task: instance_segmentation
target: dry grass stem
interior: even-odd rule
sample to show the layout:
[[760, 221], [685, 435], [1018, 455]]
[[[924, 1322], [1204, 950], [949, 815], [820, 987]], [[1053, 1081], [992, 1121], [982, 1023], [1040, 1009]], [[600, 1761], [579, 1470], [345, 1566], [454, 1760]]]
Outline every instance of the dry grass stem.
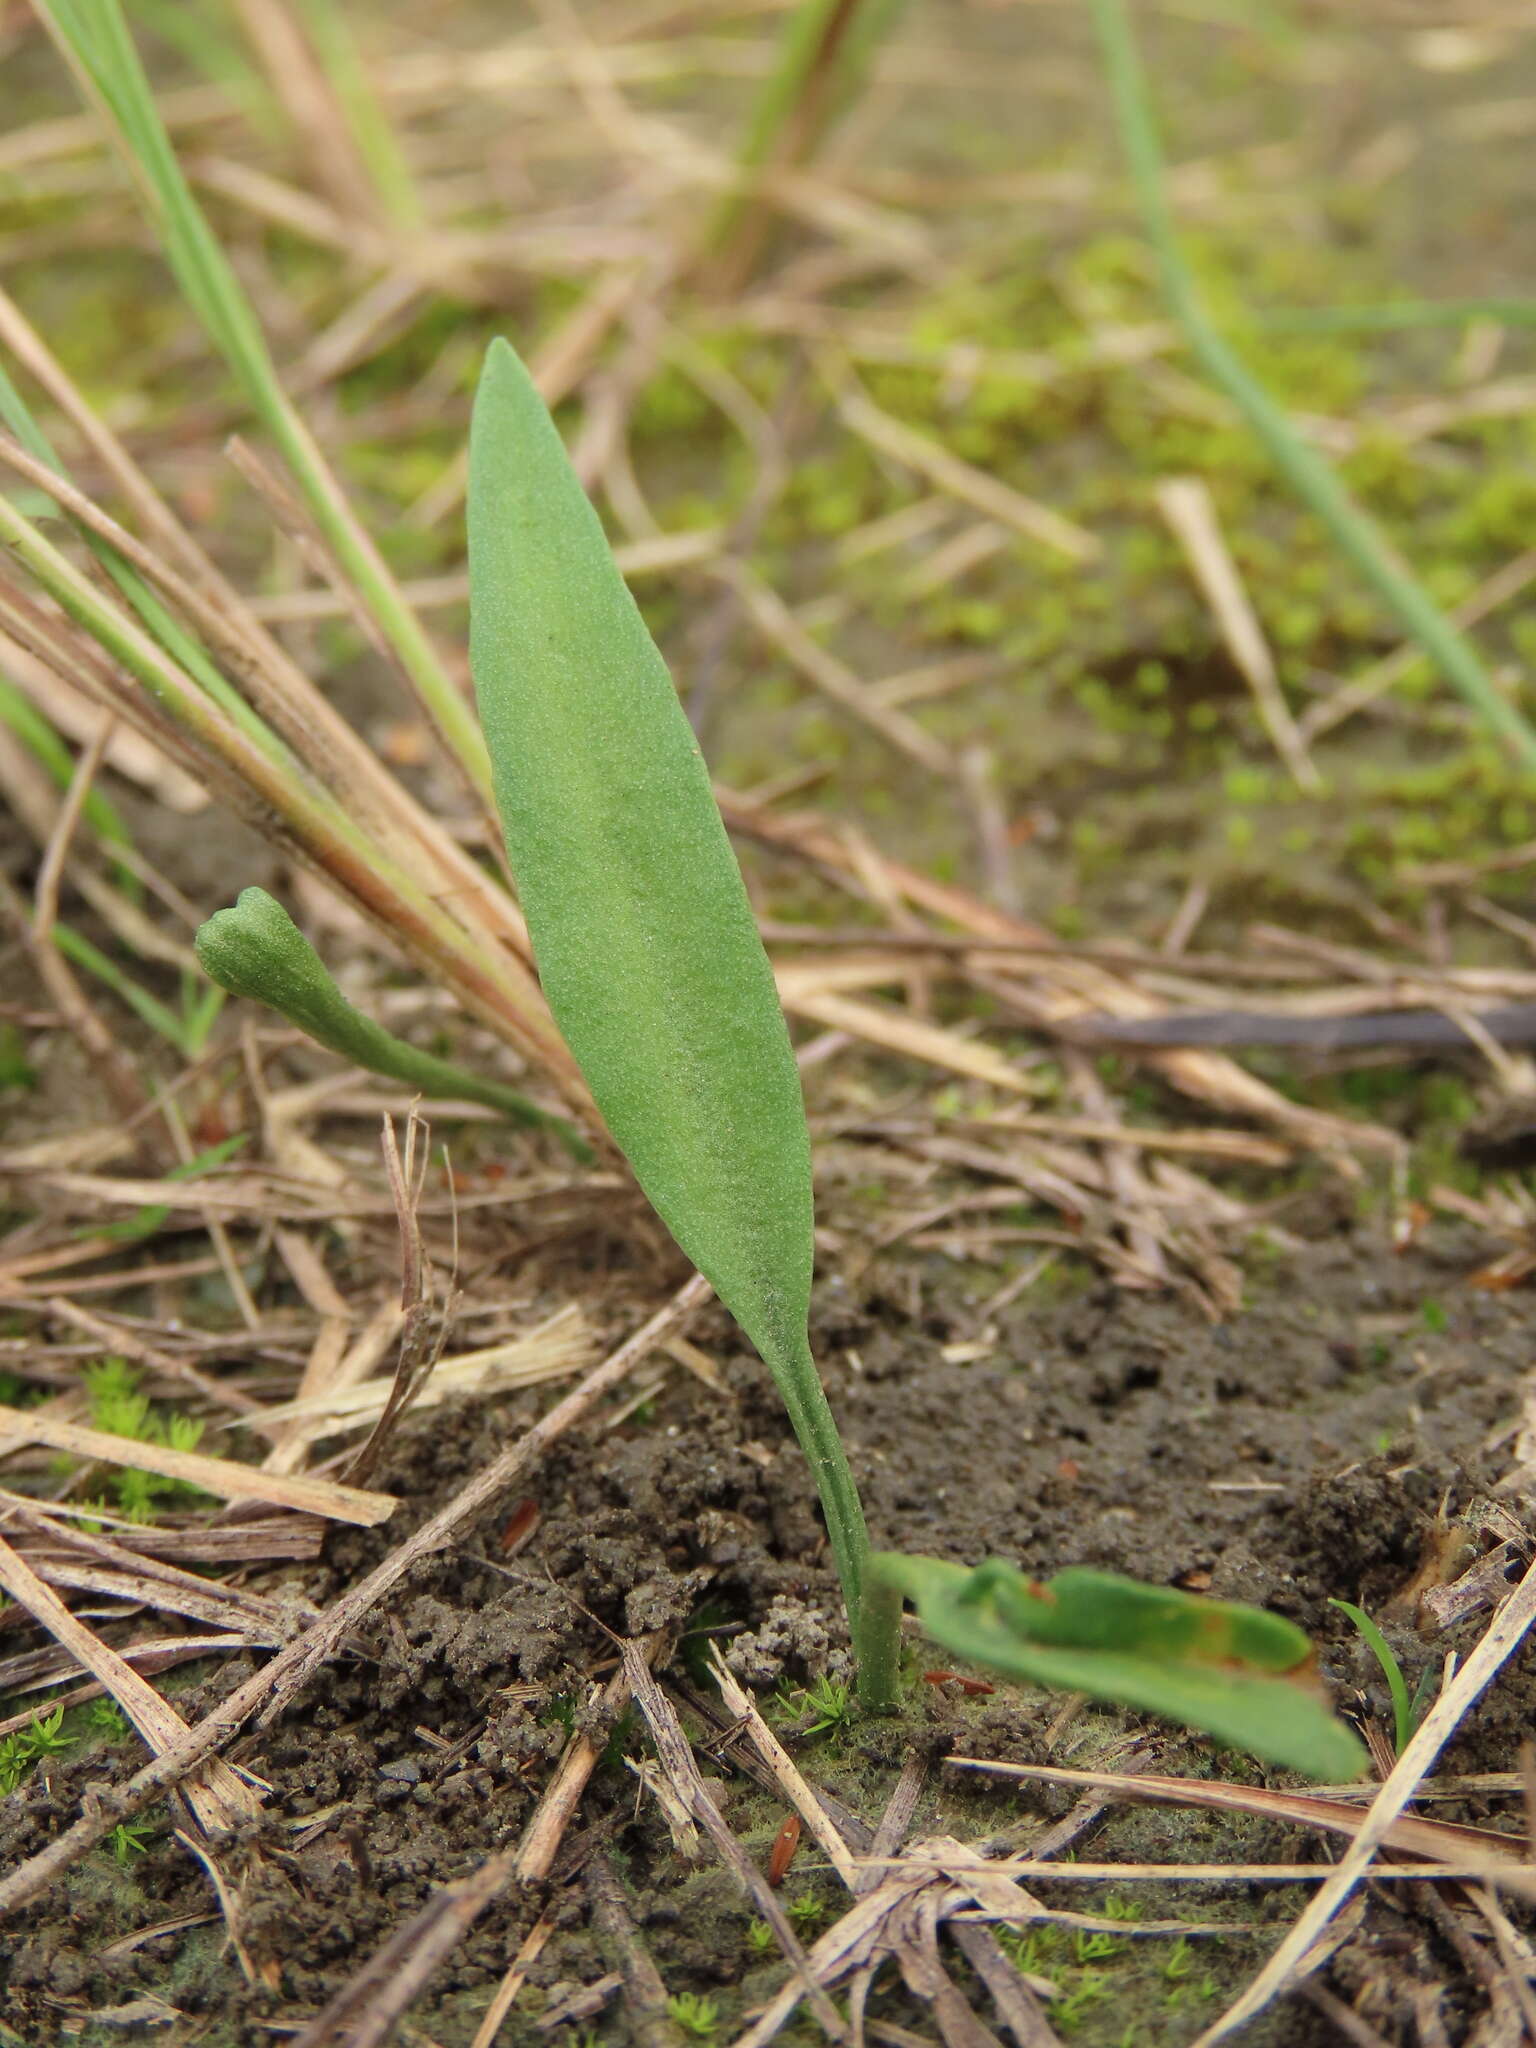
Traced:
[[1184, 551], [1230, 656], [1252, 691], [1259, 716], [1299, 790], [1317, 795], [1323, 788], [1322, 778], [1285, 700], [1271, 649], [1223, 536], [1210, 491], [1203, 481], [1193, 477], [1166, 480], [1157, 490], [1158, 505]]
[[1536, 1615], [1536, 1566], [1530, 1567], [1494, 1617], [1488, 1629], [1437, 1698], [1374, 1799], [1341, 1862], [1250, 1985], [1213, 2026], [1204, 2030], [1193, 2048], [1209, 2048], [1233, 2032], [1278, 1995], [1355, 1888], [1434, 1761], [1493, 1677], [1522, 1643]]
[[[581, 1369], [592, 1354], [592, 1336], [578, 1307], [571, 1303], [525, 1335], [439, 1359], [431, 1367], [411, 1405], [423, 1411], [467, 1395], [482, 1398], [514, 1388], [537, 1385]], [[264, 1410], [263, 1426], [279, 1426], [295, 1421], [306, 1423], [311, 1440], [325, 1429], [367, 1427], [382, 1414], [391, 1390], [381, 1383], [337, 1384], [340, 1374], [332, 1376], [330, 1389]], [[390, 1335], [396, 1331], [396, 1318], [390, 1317]]]
[[[0, 1535], [0, 1584], [113, 1698], [154, 1755], [163, 1755], [186, 1736], [187, 1725], [138, 1672], [80, 1621]], [[184, 1791], [201, 1827], [212, 1834], [226, 1831], [260, 1812], [261, 1801], [221, 1758], [212, 1757]]]
[[316, 1477], [280, 1474], [226, 1460], [127, 1438], [59, 1419], [35, 1409], [22, 1410], [0, 1403], [0, 1455], [37, 1444], [81, 1458], [149, 1472], [193, 1486], [226, 1501], [255, 1501], [362, 1526], [375, 1526], [389, 1518], [398, 1504], [395, 1496], [342, 1485]]
[[836, 401], [840, 415], [851, 431], [893, 460], [922, 475], [932, 486], [1009, 528], [1079, 563], [1095, 560], [1103, 550], [1097, 538], [1076, 523], [1024, 496], [876, 406], [851, 378], [837, 379]]

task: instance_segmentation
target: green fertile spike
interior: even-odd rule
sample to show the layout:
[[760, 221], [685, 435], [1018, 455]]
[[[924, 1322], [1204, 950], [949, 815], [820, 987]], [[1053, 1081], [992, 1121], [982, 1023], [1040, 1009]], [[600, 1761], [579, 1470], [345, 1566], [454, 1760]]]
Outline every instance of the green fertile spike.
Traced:
[[1315, 1681], [1310, 1641], [1294, 1624], [1258, 1608], [1216, 1601], [1087, 1569], [1066, 1570], [1042, 1586], [996, 1559], [971, 1570], [936, 1559], [880, 1554], [871, 1560], [871, 1579], [912, 1599], [925, 1631], [946, 1650], [1028, 1683], [1071, 1691], [1163, 1716], [1276, 1764], [1318, 1779], [1345, 1782], [1363, 1774], [1368, 1759], [1359, 1740], [1332, 1712]]
[[365, 1069], [413, 1088], [429, 1097], [465, 1099], [481, 1103], [515, 1123], [549, 1130], [579, 1161], [591, 1162], [592, 1150], [568, 1122], [541, 1110], [516, 1091], [410, 1046], [358, 1012], [341, 993], [316, 952], [280, 904], [259, 887], [244, 889], [234, 907], [217, 913], [198, 930], [194, 943], [199, 961], [211, 979], [231, 994], [255, 1000], [278, 1012], [327, 1049]]
[[810, 1149], [799, 1080], [777, 991], [702, 758], [666, 667], [621, 576], [544, 403], [512, 348], [496, 340], [488, 352], [472, 420], [468, 506], [472, 666], [507, 848], [547, 1000], [609, 1128], [649, 1198], [687, 1255], [707, 1277], [772, 1369], [821, 1489], [834, 1551], [854, 1620], [867, 1541], [858, 1500], [807, 1344], [813, 1244]]

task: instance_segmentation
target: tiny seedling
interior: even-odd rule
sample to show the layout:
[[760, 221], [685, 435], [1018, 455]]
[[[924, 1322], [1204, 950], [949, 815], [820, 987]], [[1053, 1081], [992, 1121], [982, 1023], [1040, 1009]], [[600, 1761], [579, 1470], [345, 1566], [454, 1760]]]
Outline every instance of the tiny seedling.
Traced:
[[63, 1728], [65, 1709], [61, 1703], [47, 1713], [35, 1712], [28, 1724], [0, 1738], [0, 1794], [12, 1794], [46, 1758], [64, 1754], [74, 1747], [78, 1738]]
[[124, 1821], [115, 1827], [107, 1838], [107, 1843], [115, 1860], [121, 1868], [127, 1868], [136, 1857], [147, 1854], [154, 1829], [149, 1823]]
[[692, 2038], [700, 2040], [710, 2039], [718, 2029], [720, 2016], [718, 2002], [704, 1995], [690, 1992], [670, 1996], [667, 2001], [667, 2014], [683, 2032]]
[[[1311, 1687], [1307, 1638], [1275, 1616], [1094, 1573], [1065, 1574], [1043, 1591], [996, 1562], [971, 1572], [933, 1560], [886, 1558], [873, 1570], [862, 1506], [808, 1342], [813, 1235], [809, 1134], [795, 1060], [773, 976], [693, 731], [540, 395], [512, 348], [499, 340], [489, 349], [473, 411], [468, 488], [471, 665], [496, 804], [545, 999], [606, 1127], [654, 1208], [768, 1364], [818, 1486], [856, 1650], [859, 1703], [880, 1711], [895, 1697], [901, 1600], [910, 1595], [935, 1640], [1012, 1675], [1169, 1715], [1273, 1761], [1325, 1776], [1353, 1776], [1364, 1752]], [[345, 1056], [400, 1077], [401, 1048], [351, 1010], [284, 911], [255, 890], [198, 935], [201, 960], [220, 984], [269, 1003]], [[845, 1688], [811, 1699], [821, 1728], [846, 1718]]]
[[1336, 1598], [1329, 1602], [1348, 1617], [1376, 1659], [1388, 1686], [1393, 1708], [1395, 1753], [1400, 1755], [1412, 1737], [1427, 1710], [1434, 1688], [1433, 1667], [1426, 1667], [1411, 1695], [1399, 1660], [1377, 1623], [1359, 1605]]
[[1052, 2018], [1056, 2025], [1066, 2031], [1071, 2031], [1090, 2009], [1103, 2001], [1113, 1989], [1106, 1972], [1086, 1969], [1072, 1987], [1064, 1991], [1052, 2008]]
[[1042, 1594], [1003, 1564], [968, 1572], [933, 1560], [883, 1558], [873, 1571], [861, 1503], [811, 1354], [807, 1331], [813, 1248], [809, 1134], [792, 1050], [772, 975], [699, 749], [665, 665], [614, 563], [599, 523], [530, 376], [507, 343], [492, 343], [472, 414], [468, 503], [472, 668], [504, 836], [546, 998], [609, 1130], [659, 1214], [770, 1366], [818, 1486], [855, 1641], [861, 1703], [882, 1709], [894, 1696], [901, 1597], [910, 1594], [936, 1640], [1014, 1675], [1165, 1713], [1272, 1760], [1326, 1776], [1353, 1776], [1365, 1753], [1310, 1685], [1311, 1645], [1292, 1625], [1260, 1612], [1092, 1573], [1066, 1574]]
[[[161, 1414], [138, 1388], [137, 1375], [122, 1357], [109, 1357], [88, 1368], [85, 1375], [93, 1425], [104, 1432], [138, 1442], [160, 1445], [183, 1453], [196, 1450], [204, 1425], [196, 1418], [177, 1411]], [[151, 1521], [157, 1502], [168, 1497], [202, 1498], [199, 1490], [188, 1482], [128, 1465], [113, 1475], [112, 1483], [120, 1510], [135, 1522]]]
[[1083, 1966], [1100, 1963], [1121, 1953], [1125, 1945], [1124, 1941], [1103, 1930], [1077, 1931], [1072, 1945], [1076, 1964]]
[[787, 1903], [786, 1912], [791, 1921], [802, 1930], [812, 1927], [819, 1922], [823, 1914], [823, 1903], [815, 1893], [807, 1891], [797, 1895]]
[[844, 1727], [854, 1718], [855, 1705], [851, 1689], [845, 1682], [823, 1675], [812, 1680], [800, 1695], [781, 1691], [779, 1702], [785, 1713], [799, 1724], [798, 1732], [812, 1736]]
[[18, 1738], [33, 1760], [65, 1753], [74, 1745], [76, 1738], [64, 1730], [65, 1707], [60, 1703], [47, 1713], [36, 1713], [26, 1728], [17, 1732]]
[[1171, 1984], [1181, 1982], [1188, 1978], [1194, 1966], [1194, 1959], [1185, 1936], [1178, 1936], [1160, 1966], [1164, 1980]]
[[755, 1955], [765, 1955], [773, 1952], [777, 1945], [774, 1931], [766, 1920], [755, 1919], [748, 1924], [746, 1931], [746, 1940], [749, 1950]]

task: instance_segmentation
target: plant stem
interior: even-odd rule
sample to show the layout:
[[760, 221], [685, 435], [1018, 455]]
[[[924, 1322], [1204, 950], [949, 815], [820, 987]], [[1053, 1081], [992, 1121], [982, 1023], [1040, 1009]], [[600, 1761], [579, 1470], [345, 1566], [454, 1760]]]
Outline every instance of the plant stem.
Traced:
[[898, 1594], [892, 1603], [867, 1573], [870, 1545], [860, 1497], [807, 1340], [793, 1354], [765, 1355], [817, 1487], [842, 1588], [857, 1660], [859, 1698], [870, 1711], [883, 1711], [889, 1705], [894, 1688], [896, 1634], [901, 1602]]
[[903, 1603], [903, 1593], [877, 1570], [870, 1570], [866, 1575], [862, 1602], [855, 1636], [858, 1694], [865, 1711], [878, 1714], [893, 1710], [899, 1675], [900, 1621]]
[[518, 1124], [548, 1129], [580, 1161], [591, 1164], [594, 1152], [569, 1122], [537, 1107], [517, 1091], [487, 1077], [469, 1072], [397, 1038], [354, 1008], [342, 994], [314, 949], [279, 903], [259, 887], [243, 890], [236, 906], [218, 913], [199, 929], [194, 944], [199, 964], [221, 990], [269, 1005], [325, 1047], [365, 1069], [399, 1081], [433, 1098], [466, 1098], [484, 1104]]
[[1119, 133], [1169, 309], [1201, 366], [1235, 405], [1288, 484], [1317, 515], [1341, 551], [1395, 614], [1406, 632], [1527, 768], [1536, 768], [1536, 734], [1499, 691], [1474, 650], [1414, 576], [1395, 557], [1367, 515], [1354, 502], [1327, 460], [1301, 438], [1285, 412], [1251, 373], [1208, 318], [1184, 258], [1166, 196], [1161, 152], [1125, 0], [1091, 0], [1093, 17], [1105, 61]]

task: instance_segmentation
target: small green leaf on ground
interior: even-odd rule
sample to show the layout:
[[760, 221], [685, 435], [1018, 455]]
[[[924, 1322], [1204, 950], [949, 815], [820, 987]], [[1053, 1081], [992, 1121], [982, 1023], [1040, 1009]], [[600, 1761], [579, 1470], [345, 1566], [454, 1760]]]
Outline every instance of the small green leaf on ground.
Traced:
[[878, 1577], [913, 1601], [924, 1629], [946, 1649], [1017, 1679], [1159, 1714], [1273, 1763], [1322, 1780], [1343, 1781], [1361, 1774], [1367, 1762], [1363, 1745], [1331, 1710], [1317, 1683], [1310, 1641], [1295, 1625], [1262, 1609], [1214, 1600], [1087, 1569], [1067, 1569], [1043, 1585], [995, 1559], [973, 1570], [934, 1559], [880, 1555], [872, 1565]]

